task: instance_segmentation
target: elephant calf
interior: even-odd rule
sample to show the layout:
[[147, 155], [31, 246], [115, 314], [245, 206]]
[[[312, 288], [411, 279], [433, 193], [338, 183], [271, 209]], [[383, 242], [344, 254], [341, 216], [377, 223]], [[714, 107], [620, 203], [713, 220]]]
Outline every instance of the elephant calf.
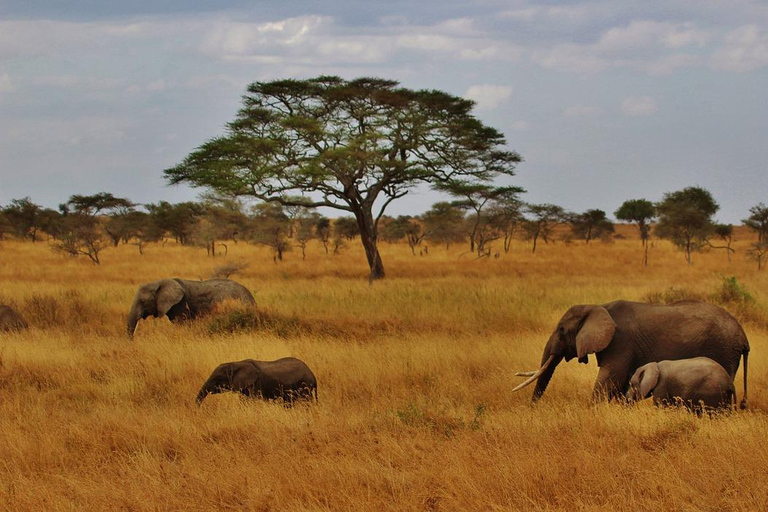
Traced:
[[689, 359], [660, 361], [649, 363], [637, 369], [630, 381], [628, 397], [630, 401], [641, 400], [653, 396], [653, 400], [656, 405], [673, 405], [681, 401], [685, 407], [696, 412], [708, 409], [728, 409], [735, 403], [736, 396], [733, 379], [721, 365], [708, 357], [698, 357]]
[[292, 357], [287, 357], [272, 361], [260, 361], [249, 359], [241, 361], [224, 363], [218, 366], [203, 385], [198, 394], [196, 400], [198, 406], [210, 394], [215, 394], [227, 391], [238, 392], [249, 397], [258, 397], [268, 400], [282, 399], [287, 403], [291, 403], [296, 399], [310, 399], [313, 393], [317, 402], [317, 382], [313, 373], [303, 361]]
[[140, 319], [145, 319], [151, 316], [156, 318], [166, 316], [173, 322], [194, 318], [211, 312], [217, 304], [229, 299], [242, 301], [247, 304], [256, 304], [252, 294], [241, 284], [228, 279], [212, 279], [203, 281], [186, 280], [175, 278], [161, 280], [140, 285], [133, 302], [127, 320], [127, 335], [132, 338]]
[[0, 305], [0, 331], [18, 331], [28, 328], [28, 324], [20, 314], [13, 308], [7, 305]]

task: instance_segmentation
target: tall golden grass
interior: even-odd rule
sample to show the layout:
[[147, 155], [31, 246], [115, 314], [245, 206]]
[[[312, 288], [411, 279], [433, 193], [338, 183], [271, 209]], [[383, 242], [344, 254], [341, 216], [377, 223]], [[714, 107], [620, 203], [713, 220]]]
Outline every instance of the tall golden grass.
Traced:
[[[203, 250], [171, 245], [149, 247], [143, 257], [133, 245], [103, 251], [102, 266], [54, 254], [45, 243], [3, 242], [0, 248], [0, 302], [16, 305], [32, 326], [26, 333], [0, 334], [0, 507], [10, 510], [628, 510], [768, 510], [767, 466], [768, 413], [768, 275], [745, 257], [750, 235], [741, 231], [732, 263], [719, 250], [695, 255], [692, 267], [666, 242], [654, 241], [648, 268], [643, 268], [640, 243], [628, 227], [624, 241], [540, 245], [535, 255], [523, 241], [498, 258], [475, 259], [462, 247], [430, 247], [427, 255], [412, 256], [407, 246], [385, 244], [382, 251], [389, 278], [369, 287], [363, 254], [355, 245], [336, 257], [312, 245], [304, 261], [296, 251], [276, 265], [267, 249], [232, 243], [227, 258], [208, 258]], [[684, 296], [720, 301], [742, 320], [751, 343], [749, 411], [701, 419], [681, 411], [589, 402], [597, 367], [573, 363], [560, 365], [544, 398], [531, 408], [530, 389], [514, 395], [515, 371], [535, 369], [548, 334], [569, 305], [616, 300], [671, 300]], [[256, 329], [230, 322], [243, 308], [229, 304], [215, 316], [179, 326], [162, 319], [141, 321], [134, 342], [124, 336], [125, 317], [138, 284], [165, 277], [206, 278], [222, 263], [246, 262], [250, 265], [234, 278], [252, 290], [258, 302]], [[198, 409], [193, 401], [199, 387], [218, 363], [246, 358], [271, 359], [291, 355], [304, 359], [319, 377], [319, 404], [289, 409], [228, 394], [211, 397]], [[721, 293], [731, 276], [751, 295]]]

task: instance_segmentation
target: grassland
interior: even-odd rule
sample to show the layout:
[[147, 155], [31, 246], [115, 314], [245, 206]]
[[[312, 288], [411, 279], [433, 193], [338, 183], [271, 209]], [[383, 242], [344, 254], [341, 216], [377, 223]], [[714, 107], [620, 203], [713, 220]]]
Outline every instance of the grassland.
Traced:
[[[627, 229], [628, 239], [609, 243], [541, 245], [534, 256], [524, 242], [515, 243], [512, 253], [480, 261], [461, 253], [466, 249], [431, 247], [428, 255], [412, 256], [407, 246], [385, 245], [382, 252], [389, 277], [369, 287], [363, 253], [354, 245], [339, 256], [326, 255], [318, 245], [309, 247], [306, 261], [294, 252], [278, 265], [265, 248], [231, 243], [227, 258], [207, 258], [204, 250], [168, 245], [149, 247], [143, 257], [133, 245], [103, 251], [102, 266], [54, 254], [45, 243], [2, 242], [0, 249], [0, 301], [17, 305], [32, 326], [27, 332], [0, 336], [0, 507], [9, 510], [570, 510], [768, 510], [768, 392], [768, 273], [744, 257], [749, 235], [740, 231], [732, 264], [718, 251], [695, 255], [692, 267], [667, 243], [655, 241], [648, 268], [642, 268], [640, 244]], [[545, 340], [562, 313], [573, 303], [602, 303], [616, 299], [662, 300], [687, 296], [720, 301], [743, 320], [750, 342], [750, 410], [723, 417], [697, 418], [680, 411], [589, 403], [596, 365], [561, 364], [542, 402], [530, 407], [530, 390], [512, 395], [516, 371], [536, 369]], [[211, 318], [176, 327], [164, 319], [141, 321], [133, 343], [124, 337], [124, 319], [138, 283], [166, 277], [205, 278], [224, 262], [247, 262], [251, 266], [234, 277], [253, 291], [265, 320], [261, 329], [211, 332]], [[198, 409], [193, 400], [199, 387], [217, 363], [245, 358], [270, 359], [289, 355], [301, 357], [319, 377], [319, 404], [290, 409], [227, 395], [212, 396]], [[724, 279], [733, 275], [751, 296], [722, 294]]]

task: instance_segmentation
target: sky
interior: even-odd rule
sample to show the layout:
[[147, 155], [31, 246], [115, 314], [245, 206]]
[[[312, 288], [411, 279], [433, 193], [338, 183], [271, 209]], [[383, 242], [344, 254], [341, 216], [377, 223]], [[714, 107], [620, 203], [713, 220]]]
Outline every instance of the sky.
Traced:
[[[768, 2], [747, 0], [581, 1], [467, 0], [413, 1], [209, 0], [0, 0], [0, 206], [25, 196], [53, 208], [72, 195], [106, 191], [139, 203], [194, 200], [201, 190], [167, 185], [161, 174], [206, 140], [224, 133], [225, 124], [234, 118], [247, 85], [254, 81], [334, 75], [350, 78], [370, 76], [399, 80], [404, 87], [438, 89], [476, 101], [475, 116], [504, 133], [509, 147], [524, 156], [515, 177], [502, 182], [526, 188], [525, 201], [557, 204], [576, 212], [596, 207], [611, 214], [628, 198], [661, 199], [664, 193], [695, 185], [709, 189], [721, 206], [717, 220], [736, 224], [748, 215], [748, 208], [768, 199]], [[421, 188], [390, 205], [389, 214], [419, 214], [444, 196]]]

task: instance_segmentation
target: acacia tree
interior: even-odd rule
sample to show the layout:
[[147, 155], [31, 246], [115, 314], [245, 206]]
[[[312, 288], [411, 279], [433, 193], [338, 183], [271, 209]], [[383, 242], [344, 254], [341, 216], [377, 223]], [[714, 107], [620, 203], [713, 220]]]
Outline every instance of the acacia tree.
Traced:
[[446, 202], [437, 202], [426, 212], [422, 216], [422, 220], [425, 226], [426, 238], [436, 243], [445, 244], [446, 250], [448, 250], [450, 243], [460, 243], [464, 241], [466, 237], [464, 227], [465, 213], [463, 208], [458, 207], [452, 203]]
[[742, 221], [758, 234], [758, 243], [768, 243], [768, 208], [762, 203], [750, 208], [750, 216]]
[[650, 232], [650, 224], [656, 216], [656, 210], [653, 203], [645, 199], [634, 199], [625, 201], [614, 213], [617, 219], [628, 222], [633, 223], [638, 230], [644, 251], [643, 260], [644, 267], [648, 265], [648, 240]]
[[13, 199], [10, 204], [2, 210], [6, 219], [13, 227], [16, 234], [19, 238], [30, 238], [33, 242], [37, 242], [38, 232], [41, 228], [41, 215], [43, 208], [39, 205], [33, 203], [29, 197], [19, 199]]
[[591, 209], [579, 214], [573, 215], [570, 220], [572, 232], [579, 238], [584, 239], [587, 245], [592, 240], [614, 232], [614, 225], [608, 220], [604, 211], [597, 209]]
[[665, 194], [662, 200], [656, 207], [659, 217], [659, 221], [656, 227], [656, 233], [662, 238], [670, 239], [673, 243], [684, 251], [687, 263], [692, 265], [692, 252], [699, 250], [705, 243], [710, 234], [714, 231], [713, 215], [718, 211], [719, 207], [709, 191], [700, 187], [689, 187], [682, 190]]
[[484, 247], [490, 238], [498, 238], [498, 233], [488, 233], [489, 217], [482, 212], [486, 206], [497, 201], [516, 201], [519, 194], [525, 191], [519, 187], [496, 187], [486, 184], [451, 180], [439, 184], [437, 188], [462, 199], [453, 203], [456, 207], [461, 207], [474, 212], [469, 221], [470, 229], [469, 233], [470, 251], [474, 252], [477, 246], [478, 255], [483, 253]]
[[517, 153], [501, 149], [505, 143], [502, 133], [485, 125], [472, 115], [473, 102], [435, 90], [412, 90], [400, 87], [396, 81], [373, 78], [348, 80], [327, 75], [312, 79], [256, 82], [249, 86], [236, 119], [228, 124], [226, 135], [209, 140], [187, 156], [181, 164], [164, 171], [170, 184], [183, 183], [238, 195], [247, 195], [286, 206], [298, 204], [293, 195], [303, 196], [302, 205], [333, 208], [354, 215], [369, 265], [371, 280], [385, 277], [385, 270], [378, 251], [378, 223], [388, 205], [421, 183], [434, 185], [448, 181], [486, 183], [500, 174], [513, 175], [514, 165], [522, 160]]
[[524, 228], [529, 239], [533, 241], [532, 253], [536, 252], [538, 238], [542, 238], [546, 243], [555, 225], [559, 223], [565, 218], [566, 214], [565, 210], [559, 206], [551, 204], [529, 204], [525, 206], [525, 212], [528, 216], [524, 223]]

